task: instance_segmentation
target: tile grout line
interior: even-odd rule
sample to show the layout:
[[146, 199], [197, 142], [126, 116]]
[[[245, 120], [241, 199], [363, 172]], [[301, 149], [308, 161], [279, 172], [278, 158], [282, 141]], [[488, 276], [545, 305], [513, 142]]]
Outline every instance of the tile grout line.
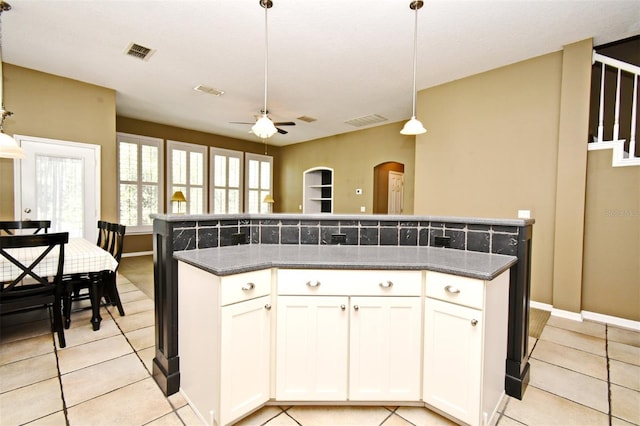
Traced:
[[[58, 353], [58, 349], [56, 345], [56, 336], [57, 332], [52, 331], [51, 335], [52, 337], [52, 342], [55, 355], [58, 382], [60, 389], [60, 394], [62, 402], [62, 409], [65, 420], [66, 426], [70, 426], [68, 415], [68, 411], [65, 397], [64, 392], [64, 388], [62, 383], [59, 358]], [[52, 315], [51, 310], [48, 315]], [[62, 326], [64, 327], [64, 323]]]

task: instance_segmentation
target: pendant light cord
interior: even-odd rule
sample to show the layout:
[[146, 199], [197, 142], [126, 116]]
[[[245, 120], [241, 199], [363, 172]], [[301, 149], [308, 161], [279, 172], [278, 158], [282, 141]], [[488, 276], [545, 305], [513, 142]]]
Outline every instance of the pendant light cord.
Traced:
[[418, 12], [419, 8], [415, 6], [414, 34], [414, 41], [413, 64], [413, 98], [412, 117], [415, 117], [416, 113], [416, 80], [417, 58], [417, 40], [418, 18]]
[[263, 0], [265, 12], [265, 55], [264, 60], [265, 64], [264, 75], [264, 84], [265, 82], [264, 91], [264, 106], [263, 113], [266, 117], [267, 111], [267, 98], [268, 76], [268, 21], [267, 17], [268, 7], [266, 0]]

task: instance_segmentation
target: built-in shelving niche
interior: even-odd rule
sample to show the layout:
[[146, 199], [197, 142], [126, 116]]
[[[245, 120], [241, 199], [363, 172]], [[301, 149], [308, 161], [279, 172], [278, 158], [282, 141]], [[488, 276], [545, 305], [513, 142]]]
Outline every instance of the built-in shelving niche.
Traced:
[[333, 168], [317, 167], [303, 171], [303, 213], [333, 213]]

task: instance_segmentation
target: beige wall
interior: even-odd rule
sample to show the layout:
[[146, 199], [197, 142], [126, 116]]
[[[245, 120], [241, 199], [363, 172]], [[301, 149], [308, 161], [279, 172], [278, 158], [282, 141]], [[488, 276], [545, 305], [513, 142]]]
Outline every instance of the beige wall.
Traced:
[[588, 157], [587, 189], [585, 221], [582, 304], [584, 310], [640, 321], [640, 167], [612, 167], [612, 150], [590, 151]]
[[[414, 187], [414, 137], [404, 136], [399, 133], [404, 123], [393, 123], [387, 125], [333, 136], [299, 144], [281, 147], [281, 167], [275, 169], [280, 190], [274, 193], [276, 200], [282, 199], [281, 212], [299, 213], [303, 198], [303, 171], [315, 167], [328, 167], [334, 169], [334, 213], [359, 214], [361, 206], [365, 206], [367, 214], [372, 212], [373, 200], [374, 167], [383, 162], [394, 161], [405, 165], [405, 195], [404, 212], [410, 215], [413, 211]], [[355, 195], [356, 188], [362, 188], [362, 195]]]
[[556, 52], [419, 92], [418, 115], [429, 132], [417, 136], [416, 147], [416, 191], [415, 214], [516, 218], [519, 210], [530, 210], [535, 219], [532, 254], [532, 300], [552, 304], [552, 284], [557, 151], [562, 63], [562, 52]]
[[[115, 162], [115, 94], [113, 90], [4, 63], [4, 101], [6, 108], [15, 114], [6, 119], [4, 127], [7, 134], [16, 134], [101, 145], [101, 216], [106, 220], [113, 220], [117, 218]], [[0, 159], [0, 217], [4, 220], [14, 220], [13, 160]]]

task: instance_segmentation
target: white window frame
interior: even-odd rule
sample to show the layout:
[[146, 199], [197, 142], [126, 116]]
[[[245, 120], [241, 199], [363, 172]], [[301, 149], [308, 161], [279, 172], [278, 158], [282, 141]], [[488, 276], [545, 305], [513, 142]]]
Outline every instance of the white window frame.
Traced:
[[[142, 161], [140, 161], [140, 153], [142, 145], [152, 146], [158, 148], [158, 181], [156, 184], [158, 187], [158, 198], [157, 213], [163, 213], [164, 202], [162, 202], [163, 196], [162, 191], [164, 187], [164, 139], [117, 132], [116, 148], [117, 156], [116, 165], [117, 185], [118, 217], [119, 223], [123, 223], [120, 217], [120, 187], [121, 183], [137, 184], [138, 188], [138, 194], [143, 194], [142, 188], [143, 184], [142, 180]], [[121, 181], [120, 176], [120, 142], [136, 144], [138, 148], [138, 164], [137, 181]], [[127, 225], [127, 234], [133, 234], [148, 233], [152, 232], [153, 225], [142, 225], [142, 203], [138, 202], [138, 225]], [[149, 182], [144, 184], [149, 185]]]
[[[238, 213], [244, 212], [244, 204], [244, 153], [245, 152], [220, 148], [210, 147], [209, 154], [210, 171], [209, 194], [209, 212], [215, 212], [215, 198], [214, 194], [216, 189], [225, 189], [227, 202], [224, 209], [225, 214], [229, 213], [229, 207], [228, 202], [229, 198], [228, 194], [230, 189], [236, 189], [228, 187], [229, 177], [229, 158], [235, 158], [239, 159], [239, 165], [240, 169], [239, 174], [239, 184], [238, 188], [239, 194], [239, 200]], [[216, 186], [215, 181], [216, 169], [215, 156], [221, 156], [226, 157], [226, 186]]]
[[[258, 161], [260, 165], [258, 174], [260, 179], [262, 174], [261, 167], [261, 162], [268, 162], [270, 165], [269, 188], [269, 192], [273, 197], [273, 156], [250, 153], [245, 153], [245, 189], [244, 193], [245, 203], [245, 212], [250, 213], [270, 213], [272, 208], [271, 204], [263, 202], [264, 194], [260, 194], [260, 212], [250, 211], [250, 206], [249, 199], [251, 191], [255, 191], [257, 189], [249, 187], [251, 180], [249, 175], [250, 173], [249, 161]], [[258, 189], [259, 191], [263, 191], [262, 189]]]
[[187, 157], [187, 169], [186, 171], [187, 181], [185, 185], [186, 191], [183, 191], [186, 199], [186, 214], [202, 214], [207, 213], [208, 205], [208, 189], [207, 166], [208, 160], [207, 151], [208, 147], [203, 145], [194, 144], [176, 141], [167, 140], [167, 212], [171, 213], [173, 211], [171, 198], [173, 194], [173, 189], [174, 185], [172, 181], [173, 173], [172, 166], [173, 150], [179, 150], [186, 151], [188, 154], [193, 152], [203, 154], [202, 184], [203, 204], [203, 212], [191, 212], [190, 188], [194, 186], [189, 182], [190, 170], [189, 154]]

